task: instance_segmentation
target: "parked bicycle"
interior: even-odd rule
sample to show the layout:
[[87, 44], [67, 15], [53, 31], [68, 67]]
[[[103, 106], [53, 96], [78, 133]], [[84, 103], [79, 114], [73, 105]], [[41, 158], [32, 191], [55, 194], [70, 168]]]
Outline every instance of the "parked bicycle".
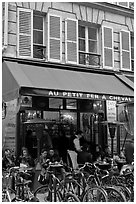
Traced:
[[[2, 201], [5, 202], [31, 202], [31, 201], [35, 202], [39, 202], [39, 201], [34, 195], [30, 189], [29, 185], [31, 182], [31, 180], [27, 180], [23, 177], [30, 176], [31, 176], [27, 171], [32, 169], [28, 168], [26, 169], [22, 169], [19, 167], [11, 167], [7, 173], [3, 174], [3, 181], [7, 181], [7, 186], [3, 186], [2, 193]], [[12, 182], [9, 182], [10, 181]]]
[[[62, 183], [59, 178], [55, 175], [54, 170], [54, 169], [58, 168], [62, 168], [64, 166], [61, 164], [55, 164], [51, 163], [47, 169], [47, 174], [49, 174], [49, 179], [48, 184], [41, 186], [35, 190], [34, 195], [35, 197], [39, 199], [40, 202], [80, 202], [80, 201], [77, 196], [73, 194], [70, 191], [69, 193], [65, 187], [63, 190], [58, 187], [62, 184]], [[50, 168], [53, 169], [51, 172]]]

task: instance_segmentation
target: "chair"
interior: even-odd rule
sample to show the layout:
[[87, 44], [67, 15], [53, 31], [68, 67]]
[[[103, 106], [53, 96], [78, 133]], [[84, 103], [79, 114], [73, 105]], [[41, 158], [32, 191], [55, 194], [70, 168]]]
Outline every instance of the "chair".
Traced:
[[71, 150], [67, 150], [68, 156], [68, 165], [71, 166], [70, 164], [72, 164], [72, 168], [75, 169], [79, 168], [78, 167], [77, 158], [77, 153], [76, 152]]

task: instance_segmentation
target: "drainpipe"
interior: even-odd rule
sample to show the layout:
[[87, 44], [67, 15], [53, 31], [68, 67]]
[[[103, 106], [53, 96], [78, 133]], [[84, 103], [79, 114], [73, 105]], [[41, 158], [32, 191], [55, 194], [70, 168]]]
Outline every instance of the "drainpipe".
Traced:
[[8, 2], [5, 2], [5, 14], [4, 18], [5, 16], [4, 23], [4, 46], [2, 48], [2, 53], [4, 53], [7, 48], [8, 44]]

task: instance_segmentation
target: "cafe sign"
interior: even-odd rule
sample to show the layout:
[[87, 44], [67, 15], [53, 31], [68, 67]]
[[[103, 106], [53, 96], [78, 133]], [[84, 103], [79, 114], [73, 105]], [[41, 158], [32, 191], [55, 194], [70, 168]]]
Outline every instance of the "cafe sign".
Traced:
[[132, 102], [133, 100], [133, 98], [125, 96], [123, 96], [109, 95], [90, 93], [75, 92], [65, 91], [59, 91], [49, 90], [47, 94], [50, 97], [57, 97], [68, 98], [83, 99], [101, 100], [106, 100], [117, 101]]
[[107, 115], [107, 121], [110, 122], [115, 122], [117, 118], [116, 109], [116, 101], [112, 101], [108, 100], [106, 101]]

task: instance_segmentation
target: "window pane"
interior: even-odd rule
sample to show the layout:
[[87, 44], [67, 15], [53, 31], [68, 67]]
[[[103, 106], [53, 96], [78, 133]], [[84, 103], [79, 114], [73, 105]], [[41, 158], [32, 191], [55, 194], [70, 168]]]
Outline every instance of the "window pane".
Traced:
[[43, 32], [39, 31], [35, 31], [34, 29], [33, 34], [33, 43], [39, 44], [43, 44]]
[[61, 120], [66, 123], [69, 124], [74, 125], [76, 128], [77, 122], [77, 113], [72, 112], [67, 110], [68, 111], [62, 111], [60, 112], [61, 116]]
[[84, 64], [85, 66], [86, 62], [85, 54], [79, 53], [79, 64]]
[[97, 38], [97, 29], [95, 28], [88, 28], [88, 38], [91, 39], [92, 39], [96, 40]]
[[95, 66], [99, 65], [99, 58], [97, 56], [93, 55], [89, 55], [89, 59], [88, 57], [89, 61], [89, 65], [97, 65]]
[[66, 102], [66, 108], [69, 109], [77, 109], [77, 105], [76, 100], [72, 99], [67, 99]]
[[97, 53], [97, 43], [98, 42], [89, 40], [89, 45], [88, 43], [89, 49], [88, 47], [90, 53], [91, 52]]
[[34, 45], [33, 48], [33, 57], [36, 58], [43, 59], [45, 57], [44, 48], [37, 45]]
[[33, 16], [33, 27], [34, 29], [43, 30], [43, 17], [41, 16]]
[[49, 108], [54, 108], [63, 109], [63, 99], [49, 98]]
[[81, 51], [85, 51], [85, 40], [79, 39], [79, 50]]
[[119, 5], [123, 6], [128, 7], [128, 2], [119, 2], [118, 1]]
[[81, 26], [79, 26], [78, 30], [79, 28], [79, 37], [84, 38], [85, 38], [85, 27]]

